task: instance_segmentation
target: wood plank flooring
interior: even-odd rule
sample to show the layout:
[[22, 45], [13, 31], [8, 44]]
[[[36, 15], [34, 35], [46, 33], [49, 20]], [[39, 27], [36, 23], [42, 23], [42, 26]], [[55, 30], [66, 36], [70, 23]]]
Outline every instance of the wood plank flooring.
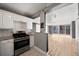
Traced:
[[69, 35], [57, 34], [52, 34], [54, 35], [49, 35], [48, 38], [48, 48], [49, 52], [48, 50], [48, 55], [55, 56], [75, 56], [76, 54], [76, 47], [75, 40], [71, 37]]
[[41, 52], [37, 49], [34, 47], [29, 50], [20, 55], [21, 56], [47, 56], [45, 54]]

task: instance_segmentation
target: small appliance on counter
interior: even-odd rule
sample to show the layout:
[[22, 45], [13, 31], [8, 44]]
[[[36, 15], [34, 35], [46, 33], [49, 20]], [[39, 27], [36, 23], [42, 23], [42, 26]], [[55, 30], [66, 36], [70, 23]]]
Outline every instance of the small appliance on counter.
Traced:
[[30, 49], [30, 36], [23, 31], [19, 31], [13, 34], [14, 42], [14, 54], [15, 56], [20, 54]]

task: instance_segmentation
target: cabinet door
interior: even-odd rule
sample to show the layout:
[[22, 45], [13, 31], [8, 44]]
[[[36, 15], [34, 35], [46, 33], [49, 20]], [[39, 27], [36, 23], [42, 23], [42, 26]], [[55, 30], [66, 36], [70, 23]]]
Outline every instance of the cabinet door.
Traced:
[[0, 43], [0, 57], [1, 55], [1, 41]]
[[4, 27], [2, 25], [2, 13], [0, 11], [0, 28]]
[[14, 43], [13, 39], [11, 39], [7, 42], [9, 42], [7, 46], [8, 46], [7, 52], [8, 51], [7, 55], [9, 56], [13, 56], [14, 54]]
[[8, 27], [11, 28], [13, 28], [13, 21], [12, 16], [7, 16], [8, 19], [7, 19], [9, 23], [8, 22]]
[[34, 36], [32, 34], [30, 37], [30, 47], [33, 47], [34, 45]]
[[6, 22], [8, 22], [5, 14], [4, 13], [3, 11], [2, 16], [2, 29], [7, 28], [8, 23]]
[[4, 56], [12, 56], [14, 51], [14, 46], [13, 48], [14, 44], [13, 46], [13, 41], [7, 40], [3, 41], [1, 41], [1, 55]]
[[12, 17], [6, 14], [4, 12], [2, 16], [3, 24], [3, 28], [10, 29], [14, 27], [12, 27], [13, 25], [13, 20], [10, 18]]

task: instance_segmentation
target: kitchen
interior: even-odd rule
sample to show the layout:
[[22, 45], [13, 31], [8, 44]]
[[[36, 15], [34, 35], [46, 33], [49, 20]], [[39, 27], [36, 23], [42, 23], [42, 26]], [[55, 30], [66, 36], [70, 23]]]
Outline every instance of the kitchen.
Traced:
[[[70, 55], [74, 56], [75, 55], [79, 55], [79, 53], [78, 51], [79, 49], [77, 44], [76, 46], [75, 44], [76, 39], [78, 43], [78, 41], [79, 34], [78, 31], [79, 31], [78, 28], [79, 24], [77, 23], [79, 22], [78, 19], [78, 14], [79, 10], [78, 12], [79, 5], [78, 3], [74, 4], [76, 3], [35, 3], [37, 4], [33, 3], [18, 3], [20, 4], [16, 3], [0, 3], [0, 56], [50, 56], [48, 55], [53, 56], [59, 56], [63, 55], [65, 56], [69, 55], [70, 57]], [[66, 49], [64, 48], [67, 47]], [[78, 49], [77, 51], [76, 49], [77, 49]], [[64, 52], [65, 51], [67, 52]]]
[[[4, 55], [8, 55], [6, 54], [10, 55], [14, 55], [14, 38], [12, 36], [13, 33], [16, 33], [16, 31], [27, 31], [26, 28], [26, 18], [27, 20], [31, 18], [27, 18], [16, 14], [3, 10], [0, 10], [1, 14], [0, 12], [0, 19], [1, 17], [0, 22], [1, 22], [0, 25], [1, 25], [0, 28], [0, 45], [1, 49], [0, 50], [2, 53], [0, 54]], [[27, 29], [31, 29], [31, 25], [30, 27], [28, 23], [29, 28]], [[19, 20], [22, 19], [22, 21]], [[7, 16], [7, 14], [8, 14], [8, 15]], [[17, 19], [14, 19], [15, 18]], [[25, 20], [25, 21], [24, 22], [24, 20]], [[2, 47], [1, 48], [1, 46], [2, 46]], [[4, 46], [4, 47], [3, 48], [3, 46]]]
[[[0, 55], [3, 56], [10, 56], [19, 55], [24, 52], [31, 49], [33, 46], [34, 48], [34, 33], [37, 32], [39, 33], [40, 31], [40, 17], [38, 17], [34, 19], [24, 16], [20, 15], [16, 13], [14, 13], [10, 11], [8, 11], [3, 8], [2, 9], [2, 5], [4, 7], [5, 4], [6, 6], [5, 2], [4, 4], [0, 4], [0, 9], [1, 7], [0, 11]], [[42, 10], [41, 9], [46, 7], [46, 4], [42, 4], [43, 5], [45, 6], [41, 7], [40, 8], [41, 4], [36, 4], [37, 5], [39, 6], [35, 6], [39, 8], [38, 10]], [[28, 7], [28, 6], [30, 7], [33, 7], [32, 4], [29, 4], [26, 3], [27, 6], [25, 7]], [[36, 28], [33, 28], [33, 23], [37, 24], [36, 25]], [[37, 9], [33, 9], [33, 11], [37, 12]], [[25, 4], [23, 4], [21, 4], [23, 7]], [[19, 6], [20, 8], [20, 3], [19, 5], [18, 3]], [[26, 9], [28, 9], [26, 8], [24, 8]], [[29, 5], [32, 5], [30, 6]], [[26, 43], [27, 42], [29, 43]]]

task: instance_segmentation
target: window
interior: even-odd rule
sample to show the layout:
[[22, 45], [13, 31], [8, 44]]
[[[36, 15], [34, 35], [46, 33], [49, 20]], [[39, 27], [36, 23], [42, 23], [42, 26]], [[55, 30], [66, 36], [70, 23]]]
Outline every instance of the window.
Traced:
[[70, 34], [70, 25], [66, 25], [66, 34]]
[[53, 26], [49, 26], [49, 33], [52, 34], [70, 34], [70, 25], [62, 25], [56, 26], [57, 25]]
[[65, 34], [65, 26], [64, 25], [60, 25], [60, 31], [59, 29], [60, 33], [61, 34]]
[[70, 34], [70, 25], [60, 25], [60, 34]]
[[54, 34], [58, 34], [58, 26], [49, 26], [49, 33], [51, 34], [56, 33]]
[[53, 26], [53, 33], [59, 34], [58, 33], [58, 26]]

